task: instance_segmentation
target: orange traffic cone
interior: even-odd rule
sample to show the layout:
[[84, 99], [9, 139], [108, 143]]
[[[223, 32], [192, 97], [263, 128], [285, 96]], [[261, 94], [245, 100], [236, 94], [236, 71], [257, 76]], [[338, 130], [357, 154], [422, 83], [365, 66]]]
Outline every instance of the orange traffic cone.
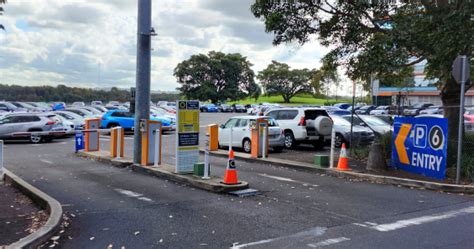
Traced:
[[234, 151], [230, 149], [228, 164], [226, 169], [224, 178], [223, 183], [227, 185], [232, 185], [239, 184], [237, 175], [236, 166], [235, 168]]
[[338, 163], [337, 170], [344, 171], [348, 171], [352, 170], [348, 167], [348, 159], [346, 150], [346, 146], [344, 142], [341, 149], [341, 151]]

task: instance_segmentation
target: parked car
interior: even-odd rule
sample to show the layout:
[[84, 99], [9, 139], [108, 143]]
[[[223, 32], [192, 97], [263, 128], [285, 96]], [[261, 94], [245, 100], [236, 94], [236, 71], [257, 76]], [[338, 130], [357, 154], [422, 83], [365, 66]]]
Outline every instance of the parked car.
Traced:
[[[381, 119], [374, 116], [364, 115], [360, 115], [356, 116], [353, 116], [354, 120], [353, 124], [359, 126], [363, 126], [367, 127], [374, 132], [377, 137], [381, 137], [383, 135], [392, 131], [392, 128], [390, 124], [386, 122]], [[353, 115], [346, 115], [342, 117], [349, 122], [351, 122], [352, 116]]]
[[152, 106], [150, 109], [151, 115], [155, 117], [163, 117], [169, 119], [174, 123], [176, 123], [176, 114], [171, 113], [161, 108]]
[[218, 112], [218, 108], [213, 104], [206, 104], [201, 106], [200, 107], [200, 111], [203, 112]]
[[81, 107], [86, 106], [85, 102], [74, 102], [70, 105], [73, 107]]
[[470, 121], [474, 122], [474, 108], [472, 109], [468, 108], [470, 109], [467, 109], [464, 115], [465, 118], [469, 121]]
[[92, 113], [94, 116], [99, 117], [106, 112], [100, 111], [97, 109], [93, 107], [87, 106], [82, 106], [84, 107], [79, 107], [79, 109], [83, 109], [88, 111]]
[[174, 110], [178, 109], [176, 107], [176, 102], [164, 101], [160, 101], [159, 103], [158, 101], [158, 106], [164, 106], [168, 108], [174, 109]]
[[66, 104], [63, 102], [56, 102], [58, 103], [53, 103], [52, 105], [52, 109], [53, 111], [60, 110], [64, 110], [66, 108]]
[[329, 115], [339, 115], [337, 116], [347, 115], [351, 114], [351, 111], [347, 110], [332, 106], [322, 106], [321, 108], [325, 109]]
[[103, 104], [103, 102], [101, 101], [91, 101], [91, 106], [102, 106]]
[[233, 110], [231, 106], [226, 104], [222, 104], [218, 106], [218, 111], [221, 112], [232, 112]]
[[444, 109], [442, 107], [438, 106], [431, 106], [425, 109], [420, 111], [419, 113], [420, 115], [425, 114], [442, 114], [444, 113]]
[[223, 147], [224, 146], [228, 147], [230, 144], [230, 139], [231, 127], [232, 129], [232, 147], [241, 148], [247, 153], [251, 153], [251, 135], [252, 131], [256, 126], [256, 120], [261, 118], [267, 120], [269, 124], [268, 135], [268, 141], [269, 147], [273, 149], [273, 151], [277, 152], [281, 152], [284, 147], [284, 138], [283, 131], [275, 120], [270, 117], [241, 116], [240, 116], [236, 116], [231, 118], [219, 127], [219, 131], [218, 136], [219, 146]]
[[74, 124], [74, 129], [77, 130], [83, 130], [85, 126], [85, 119], [81, 116], [75, 113], [66, 111], [55, 111], [54, 113], [59, 116], [60, 116]]
[[258, 105], [252, 104], [251, 105], [249, 104], [245, 106], [247, 110], [247, 114], [254, 115], [257, 113], [257, 109]]
[[107, 105], [105, 106], [107, 107], [120, 106], [120, 103], [117, 101], [109, 101]]
[[366, 105], [355, 111], [355, 113], [363, 115], [369, 115], [371, 111], [376, 109], [377, 108], [373, 105]]
[[333, 104], [335, 105], [333, 106], [341, 109], [348, 110], [351, 106], [352, 108], [352, 105], [347, 103], [340, 103], [336, 104]]
[[247, 110], [243, 105], [235, 104], [233, 105], [232, 106], [233, 112], [240, 113], [246, 113], [247, 111]]
[[48, 142], [52, 140], [57, 135], [34, 135], [16, 136], [15, 133], [39, 132], [46, 131], [51, 131], [59, 125], [59, 121], [55, 114], [49, 113], [12, 113], [3, 117], [0, 121], [0, 139], [8, 140], [11, 139], [21, 139], [28, 138], [31, 143], [35, 143]]
[[39, 112], [43, 111], [41, 109], [24, 102], [9, 102], [19, 108], [21, 108], [29, 112]]
[[379, 106], [372, 110], [371, 110], [369, 114], [372, 115], [386, 115], [393, 114], [397, 111], [396, 110], [394, 106]]
[[[134, 130], [135, 126], [135, 118], [134, 114], [128, 111], [122, 110], [113, 110], [108, 112], [102, 116], [101, 124], [101, 128], [111, 128], [119, 126], [127, 130]], [[156, 117], [150, 116], [150, 120], [162, 122], [163, 131], [168, 131], [175, 130], [175, 124], [169, 119], [162, 117]]]
[[311, 144], [317, 149], [324, 147], [325, 140], [330, 137], [333, 123], [326, 110], [319, 108], [298, 108], [280, 108], [271, 110], [264, 115], [269, 116], [276, 120], [281, 128], [284, 130], [285, 142], [285, 148], [294, 148], [299, 143], [307, 143]]
[[75, 127], [74, 123], [68, 120], [62, 116], [60, 115], [56, 115], [56, 117], [58, 120], [58, 125], [51, 130], [54, 131], [59, 131], [67, 133], [64, 135], [63, 136], [65, 137], [73, 135], [73, 131], [75, 131]]
[[104, 113], [108, 111], [108, 109], [103, 106], [99, 105], [94, 105], [90, 107], [94, 108], [99, 111], [103, 113]]
[[85, 109], [77, 108], [67, 108], [63, 110], [67, 111], [72, 112], [77, 114], [83, 117], [84, 118], [96, 118], [98, 117], [91, 112]]
[[[352, 145], [350, 144], [351, 138], [351, 123], [342, 117], [338, 116], [331, 116], [334, 123], [334, 128], [336, 133], [335, 142], [335, 148], [341, 148], [344, 142], [349, 148]], [[354, 125], [352, 128], [352, 144], [359, 146], [363, 146], [371, 144], [375, 139], [374, 132], [367, 127], [362, 126], [358, 125]]]
[[17, 107], [17, 106], [12, 104], [8, 102], [0, 102], [0, 109], [1, 111], [10, 112], [22, 112], [26, 111], [26, 109]]
[[419, 115], [421, 111], [426, 109], [434, 105], [430, 103], [420, 103], [409, 107], [403, 111], [403, 115], [408, 116], [415, 116]]

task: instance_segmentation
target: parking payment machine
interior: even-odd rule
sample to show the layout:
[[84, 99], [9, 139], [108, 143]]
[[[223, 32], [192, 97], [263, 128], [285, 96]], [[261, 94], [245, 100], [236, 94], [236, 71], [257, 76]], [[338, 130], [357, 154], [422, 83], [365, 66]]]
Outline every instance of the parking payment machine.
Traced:
[[263, 119], [257, 119], [256, 122], [251, 124], [252, 133], [251, 142], [252, 140], [251, 147], [251, 158], [267, 157], [268, 153], [268, 121]]
[[85, 136], [85, 151], [88, 152], [98, 151], [100, 150], [99, 141], [99, 137], [100, 135], [98, 129], [99, 131], [100, 125], [100, 119], [86, 119], [85, 122], [85, 131], [86, 129]]
[[144, 166], [158, 165], [161, 164], [162, 156], [162, 123], [158, 121], [146, 120], [140, 120], [140, 131], [142, 135], [142, 151], [141, 164]]

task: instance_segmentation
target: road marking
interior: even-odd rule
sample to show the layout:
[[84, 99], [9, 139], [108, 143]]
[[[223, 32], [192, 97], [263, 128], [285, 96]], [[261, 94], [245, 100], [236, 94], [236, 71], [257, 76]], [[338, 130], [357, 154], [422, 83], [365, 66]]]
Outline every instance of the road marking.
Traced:
[[300, 232], [295, 234], [285, 236], [269, 239], [262, 240], [254, 242], [243, 244], [234, 243], [231, 249], [236, 249], [254, 246], [257, 245], [266, 244], [275, 241], [292, 238], [305, 237], [317, 237], [322, 235], [326, 232], [327, 228], [323, 227], [315, 227], [315, 228], [305, 231]]
[[338, 237], [340, 238], [335, 238], [329, 239], [313, 244], [308, 244], [308, 246], [314, 248], [318, 248], [331, 245], [350, 240], [350, 238], [342, 237]]
[[474, 206], [469, 207], [461, 209], [460, 210], [450, 211], [443, 213], [433, 215], [423, 216], [415, 218], [397, 221], [393, 223], [370, 225], [368, 223], [364, 224], [356, 223], [352, 223], [355, 225], [366, 227], [382, 232], [392, 231], [416, 225], [420, 225], [425, 223], [429, 223], [442, 220], [453, 218], [460, 216], [474, 213]]
[[149, 202], [153, 202], [153, 200], [144, 196], [144, 195], [139, 193], [128, 190], [117, 188], [115, 190], [120, 193], [130, 198], [135, 198], [139, 200]]
[[41, 162], [52, 165], [53, 163], [54, 165], [54, 163], [48, 160], [42, 159], [40, 159]]
[[258, 174], [261, 176], [277, 180], [287, 182], [299, 183], [305, 185], [309, 185], [313, 187], [317, 187], [320, 185], [317, 185], [300, 181], [297, 181], [290, 178], [288, 178], [276, 176], [265, 174]]

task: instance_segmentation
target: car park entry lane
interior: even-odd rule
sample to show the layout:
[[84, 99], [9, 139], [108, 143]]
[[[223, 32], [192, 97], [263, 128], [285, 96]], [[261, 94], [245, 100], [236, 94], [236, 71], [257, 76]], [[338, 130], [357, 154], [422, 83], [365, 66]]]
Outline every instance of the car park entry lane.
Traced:
[[431, 170], [435, 170], [438, 172], [440, 171], [441, 163], [444, 157], [425, 154], [414, 152], [413, 152], [412, 157], [412, 166], [417, 167], [419, 167]]

